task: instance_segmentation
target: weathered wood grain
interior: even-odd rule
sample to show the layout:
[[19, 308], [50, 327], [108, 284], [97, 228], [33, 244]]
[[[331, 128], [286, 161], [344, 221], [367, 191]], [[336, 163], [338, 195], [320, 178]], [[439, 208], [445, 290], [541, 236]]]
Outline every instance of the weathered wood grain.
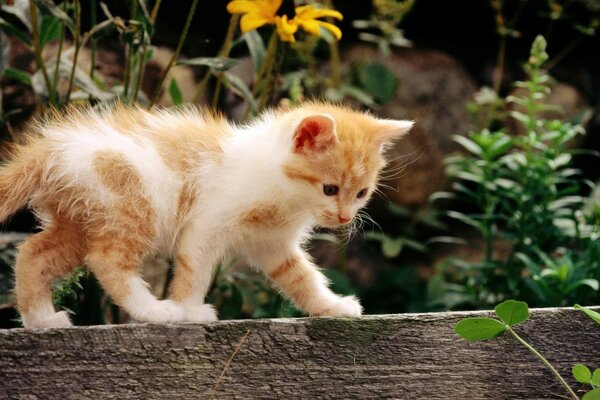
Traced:
[[[0, 398], [37, 399], [63, 398], [74, 399], [157, 399], [220, 398], [312, 399], [323, 398], [358, 399], [565, 399], [566, 393], [547, 369], [511, 337], [506, 336], [494, 341], [467, 343], [453, 333], [453, 325], [464, 316], [492, 315], [486, 312], [442, 313], [371, 316], [356, 319], [312, 318], [296, 319], [228, 321], [206, 324], [97, 326], [50, 330], [27, 330], [19, 329], [0, 331]], [[578, 362], [596, 368], [600, 367], [600, 327], [582, 313], [569, 309], [532, 309], [532, 319], [515, 329], [552, 362], [577, 390], [585, 389], [570, 377], [570, 368]]]

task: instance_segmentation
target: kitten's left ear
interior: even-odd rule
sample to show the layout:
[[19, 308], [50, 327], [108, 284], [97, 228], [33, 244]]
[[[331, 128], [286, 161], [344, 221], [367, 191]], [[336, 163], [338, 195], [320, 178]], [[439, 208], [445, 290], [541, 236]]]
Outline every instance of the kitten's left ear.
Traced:
[[415, 121], [401, 120], [379, 119], [375, 141], [379, 147], [381, 152], [385, 151], [385, 149], [393, 143], [393, 141], [406, 134], [414, 124]]
[[335, 128], [335, 122], [333, 118], [327, 114], [316, 114], [304, 118], [296, 127], [293, 139], [293, 152], [299, 154], [314, 152], [320, 152], [336, 144], [338, 140]]

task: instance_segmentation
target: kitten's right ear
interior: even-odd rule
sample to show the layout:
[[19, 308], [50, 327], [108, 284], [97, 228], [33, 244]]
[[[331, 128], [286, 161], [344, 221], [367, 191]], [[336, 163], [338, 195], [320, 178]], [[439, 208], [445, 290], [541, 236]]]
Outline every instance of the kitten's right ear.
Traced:
[[378, 119], [378, 130], [375, 141], [379, 147], [381, 154], [385, 151], [387, 147], [391, 146], [393, 142], [407, 133], [412, 127], [414, 125], [414, 121], [400, 120]]
[[293, 152], [297, 154], [306, 154], [312, 152], [319, 152], [323, 151], [337, 143], [337, 136], [335, 130], [335, 122], [333, 118], [326, 114], [316, 114], [304, 118], [298, 125], [295, 131], [293, 139]]

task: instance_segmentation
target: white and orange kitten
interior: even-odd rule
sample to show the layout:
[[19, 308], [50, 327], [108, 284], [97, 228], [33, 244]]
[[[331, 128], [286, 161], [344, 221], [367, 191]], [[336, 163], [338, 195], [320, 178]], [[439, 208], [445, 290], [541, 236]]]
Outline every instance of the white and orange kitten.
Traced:
[[[15, 267], [17, 304], [26, 328], [70, 327], [69, 315], [53, 308], [50, 283], [70, 272], [75, 266], [86, 264], [112, 299], [138, 321], [161, 323], [184, 321], [213, 321], [218, 318], [212, 306], [204, 303], [214, 265], [232, 253], [244, 256], [251, 264], [261, 269], [294, 304], [311, 315], [358, 316], [363, 311], [356, 297], [339, 297], [328, 288], [328, 282], [301, 246], [314, 227], [336, 227], [348, 224], [373, 193], [384, 161], [382, 153], [389, 143], [407, 132], [413, 122], [380, 119], [342, 106], [313, 102], [293, 108], [268, 111], [248, 125], [234, 126], [218, 115], [194, 109], [149, 111], [122, 106], [112, 110], [72, 110], [39, 124], [28, 144], [15, 148], [14, 159], [0, 169], [0, 221], [27, 205], [36, 213], [44, 229], [21, 244]], [[146, 283], [136, 271], [148, 257], [160, 254], [173, 257], [176, 265], [168, 299], [160, 300], [151, 295]]]

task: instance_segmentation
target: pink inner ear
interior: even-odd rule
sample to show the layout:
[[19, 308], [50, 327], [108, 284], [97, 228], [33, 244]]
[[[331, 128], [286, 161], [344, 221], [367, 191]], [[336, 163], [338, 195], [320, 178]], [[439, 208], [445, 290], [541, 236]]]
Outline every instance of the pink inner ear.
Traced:
[[335, 142], [335, 137], [333, 121], [329, 117], [318, 115], [317, 116], [307, 117], [301, 122], [296, 131], [294, 138], [294, 152], [299, 153], [306, 151], [317, 151], [322, 150], [331, 144]]
[[295, 147], [297, 151], [304, 147], [315, 147], [316, 138], [321, 132], [321, 127], [318, 122], [314, 121], [308, 121], [302, 124], [299, 128], [299, 130], [296, 135]]

